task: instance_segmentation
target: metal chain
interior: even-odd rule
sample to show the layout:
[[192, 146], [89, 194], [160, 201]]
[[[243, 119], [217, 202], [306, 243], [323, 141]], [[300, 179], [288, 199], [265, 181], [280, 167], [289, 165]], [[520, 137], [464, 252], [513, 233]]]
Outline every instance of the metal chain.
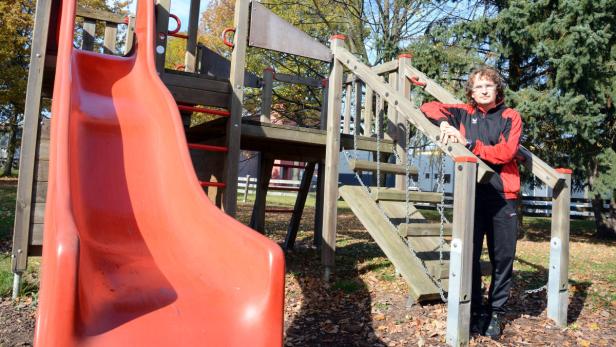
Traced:
[[[429, 271], [426, 265], [424, 260], [420, 258], [417, 252], [408, 241], [397, 232], [396, 231], [396, 235], [398, 235], [405, 244], [411, 253], [422, 266], [422, 270], [425, 274], [433, 283], [437, 288], [439, 290], [439, 294], [443, 302], [447, 303], [447, 298], [442, 287], [441, 279], [436, 279]], [[392, 229], [397, 231], [397, 227], [393, 224], [385, 212], [379, 204], [376, 204], [380, 213], [392, 228]], [[355, 172], [355, 176], [361, 186], [367, 194], [371, 195], [371, 190], [364, 183], [360, 176]], [[342, 148], [343, 155], [347, 162], [350, 162], [349, 154], [345, 148]]]
[[439, 169], [439, 175], [437, 183], [437, 192], [441, 192], [441, 202], [437, 205], [437, 209], [439, 213], [440, 217], [439, 244], [439, 262], [442, 266], [444, 264], [443, 257], [444, 235], [444, 225], [446, 220], [444, 212], [444, 200], [445, 196], [444, 187], [444, 174], [443, 174], [445, 163], [445, 157], [442, 151], [440, 151], [439, 158], [440, 162]]
[[524, 293], [527, 294], [532, 294], [540, 292], [547, 289], [547, 284], [544, 285], [540, 287], [535, 289], [525, 290]]
[[[383, 111], [381, 106], [379, 112], [377, 116], [376, 127], [375, 131], [376, 131], [377, 148], [376, 161], [377, 165], [376, 178], [377, 186], [377, 190], [380, 190], [380, 161], [381, 157], [380, 153], [381, 147], [380, 149], [381, 144], [380, 137], [381, 137], [382, 117], [382, 113]], [[381, 96], [378, 96], [377, 102], [378, 102], [379, 106], [382, 102]]]

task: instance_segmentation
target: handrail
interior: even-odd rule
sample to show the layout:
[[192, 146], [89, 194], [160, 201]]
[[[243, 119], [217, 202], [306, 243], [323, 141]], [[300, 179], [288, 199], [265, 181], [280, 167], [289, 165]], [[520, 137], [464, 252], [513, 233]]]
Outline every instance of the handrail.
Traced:
[[[566, 175], [558, 172], [553, 168], [522, 145], [520, 145], [517, 153], [519, 157], [524, 158], [523, 164], [538, 178], [552, 189], [556, 189], [565, 182]], [[463, 102], [458, 99], [451, 93], [436, 82], [428, 77], [419, 70], [411, 66], [406, 66], [404, 72], [408, 78], [412, 77], [417, 78], [426, 83], [424, 90], [441, 102], [449, 104], [459, 104]]]
[[[463, 156], [476, 156], [465, 147], [458, 143], [443, 144], [439, 141], [440, 137], [440, 132], [437, 126], [431, 123], [415, 105], [391, 86], [383, 82], [381, 78], [369, 67], [360, 61], [344, 47], [334, 46], [332, 52], [335, 59], [337, 59], [376, 93], [380, 94], [385, 101], [394, 106], [399, 113], [406, 116], [409, 122], [428, 137], [449, 156], [453, 158]], [[478, 160], [477, 181], [484, 183], [488, 182], [495, 171], [482, 161]]]

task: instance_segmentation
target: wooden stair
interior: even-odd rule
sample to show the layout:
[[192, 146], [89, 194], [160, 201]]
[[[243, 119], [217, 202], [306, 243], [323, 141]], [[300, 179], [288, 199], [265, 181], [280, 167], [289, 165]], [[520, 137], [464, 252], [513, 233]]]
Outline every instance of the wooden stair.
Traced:
[[[339, 188], [340, 194], [385, 254], [408, 283], [410, 294], [415, 301], [428, 301], [440, 299], [439, 290], [424, 270], [423, 262], [431, 275], [437, 280], [441, 279], [441, 285], [446, 291], [448, 284], [449, 245], [443, 244], [443, 264], [439, 259], [439, 252], [440, 244], [438, 236], [411, 236], [407, 238], [408, 242], [417, 253], [418, 259], [412, 254], [407, 245], [398, 234], [398, 226], [406, 220], [407, 208], [405, 202], [386, 200], [375, 201], [374, 197], [369, 195], [361, 186], [343, 186]], [[411, 224], [421, 224], [425, 226], [432, 226], [411, 203], [408, 208]]]
[[[371, 190], [371, 194], [374, 200], [379, 201], [392, 201], [405, 202], [406, 198], [406, 194], [403, 190], [392, 188], [377, 188], [372, 187]], [[409, 191], [409, 201], [413, 203], [440, 203], [442, 198], [442, 193], [429, 192]]]
[[[353, 171], [358, 171], [377, 172], [377, 162], [366, 160], [357, 160], [353, 159], [349, 161], [349, 168]], [[396, 164], [388, 163], [380, 163], [380, 172], [384, 173], [388, 173], [398, 175], [405, 175], [407, 174], [405, 166]], [[413, 166], [409, 168], [409, 175], [418, 175], [418, 169]]]

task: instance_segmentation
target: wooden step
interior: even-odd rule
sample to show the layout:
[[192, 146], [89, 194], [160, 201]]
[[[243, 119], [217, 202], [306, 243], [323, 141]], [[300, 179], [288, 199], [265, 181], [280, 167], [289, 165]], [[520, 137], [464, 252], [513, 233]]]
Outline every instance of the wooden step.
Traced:
[[409, 205], [408, 210], [405, 202], [394, 201], [390, 201], [384, 200], [377, 203], [389, 218], [394, 225], [398, 225], [402, 223], [406, 222], [407, 211], [408, 212], [409, 218], [409, 222], [416, 222], [420, 223], [425, 220], [424, 216], [415, 207], [411, 202]]
[[[402, 223], [398, 225], [398, 230], [401, 235], [406, 237], [423, 236], [433, 236], [440, 237], [440, 223]], [[444, 236], [452, 236], [452, 225], [448, 223], [444, 225]]]
[[[354, 171], [360, 171], [377, 172], [377, 162], [365, 160], [349, 160], [349, 168]], [[399, 175], [406, 175], [406, 167], [403, 165], [387, 163], [380, 163], [380, 171], [383, 173], [389, 173]], [[412, 166], [409, 169], [409, 175], [417, 175], [418, 171], [416, 167]]]
[[[371, 187], [371, 194], [373, 198], [377, 201], [387, 200], [390, 201], [397, 201], [406, 202], [406, 195], [404, 191], [399, 189], [391, 188], [382, 188], [378, 189], [374, 187]], [[415, 202], [434, 203], [440, 203], [442, 198], [442, 193], [429, 192], [409, 191], [409, 201], [415, 203]]]

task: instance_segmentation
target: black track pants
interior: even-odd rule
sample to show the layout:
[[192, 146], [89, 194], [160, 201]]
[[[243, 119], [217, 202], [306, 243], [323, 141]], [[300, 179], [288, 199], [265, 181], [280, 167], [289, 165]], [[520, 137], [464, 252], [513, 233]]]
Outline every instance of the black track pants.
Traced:
[[482, 305], [480, 259], [485, 234], [487, 238], [488, 251], [492, 269], [492, 276], [489, 291], [487, 309], [500, 313], [504, 312], [506, 303], [508, 299], [512, 285], [513, 265], [516, 248], [518, 221], [517, 212], [517, 200], [506, 200], [494, 194], [487, 194], [478, 189], [476, 202], [473, 253], [472, 296], [472, 310], [478, 310]]

